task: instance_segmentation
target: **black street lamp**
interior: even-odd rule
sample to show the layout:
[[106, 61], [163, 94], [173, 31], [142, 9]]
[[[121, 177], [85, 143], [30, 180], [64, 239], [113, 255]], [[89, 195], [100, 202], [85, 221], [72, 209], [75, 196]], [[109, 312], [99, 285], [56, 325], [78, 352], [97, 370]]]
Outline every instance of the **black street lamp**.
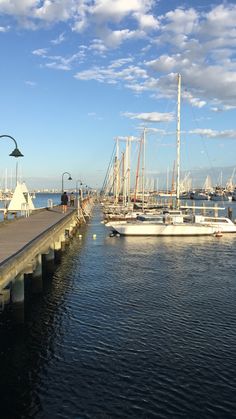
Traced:
[[68, 176], [68, 180], [72, 180], [71, 174], [68, 172], [64, 172], [62, 175], [62, 194], [64, 191], [64, 175], [67, 174], [68, 174], [69, 178]]
[[[0, 138], [9, 138], [14, 141], [15, 145], [15, 146], [14, 150], [8, 155], [16, 158], [20, 157], [23, 157], [23, 155], [18, 148], [17, 142], [16, 141], [12, 136], [8, 135], [7, 135], [3, 134], [5, 135], [0, 135]], [[18, 162], [16, 165], [16, 184], [17, 186], [18, 168]]]
[[16, 141], [12, 136], [8, 135], [0, 135], [0, 138], [6, 137], [11, 139], [13, 140], [15, 144], [15, 149], [8, 155], [10, 156], [18, 158], [19, 157], [23, 157], [23, 155], [18, 148], [17, 142]]
[[79, 179], [77, 180], [76, 181], [76, 193], [78, 190], [78, 185], [79, 183], [81, 187], [83, 184], [81, 180]]
[[[83, 188], [79, 188], [78, 190], [78, 187], [79, 183], [81, 187], [82, 187], [83, 183], [82, 184], [82, 180], [78, 179], [77, 181], [76, 179], [76, 191], [77, 205], [79, 201], [78, 192], [82, 190], [82, 189]], [[81, 198], [83, 197], [81, 196], [80, 196]]]

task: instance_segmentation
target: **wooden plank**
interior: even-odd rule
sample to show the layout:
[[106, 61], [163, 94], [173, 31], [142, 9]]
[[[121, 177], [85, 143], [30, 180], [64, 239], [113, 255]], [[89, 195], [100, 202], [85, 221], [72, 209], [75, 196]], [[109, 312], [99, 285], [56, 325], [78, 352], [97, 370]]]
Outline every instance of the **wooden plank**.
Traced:
[[55, 207], [52, 209], [47, 209], [36, 211], [26, 218], [21, 218], [9, 221], [0, 222], [0, 266], [9, 258], [17, 253], [42, 234], [62, 220], [71, 215], [71, 214], [77, 210], [73, 208], [68, 208], [67, 214], [63, 214], [60, 207]]

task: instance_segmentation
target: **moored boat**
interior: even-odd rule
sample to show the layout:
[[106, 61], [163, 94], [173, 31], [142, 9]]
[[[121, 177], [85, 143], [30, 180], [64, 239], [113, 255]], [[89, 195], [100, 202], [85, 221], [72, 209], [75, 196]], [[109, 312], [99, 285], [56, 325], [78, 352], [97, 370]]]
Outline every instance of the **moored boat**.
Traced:
[[147, 217], [143, 216], [138, 218], [135, 222], [121, 221], [107, 223], [106, 225], [111, 228], [111, 230], [116, 232], [123, 236], [206, 236], [212, 235], [217, 231], [213, 226], [196, 222], [192, 222], [184, 221], [184, 216], [180, 214], [175, 215], [165, 214], [164, 216], [160, 215], [159, 216]]

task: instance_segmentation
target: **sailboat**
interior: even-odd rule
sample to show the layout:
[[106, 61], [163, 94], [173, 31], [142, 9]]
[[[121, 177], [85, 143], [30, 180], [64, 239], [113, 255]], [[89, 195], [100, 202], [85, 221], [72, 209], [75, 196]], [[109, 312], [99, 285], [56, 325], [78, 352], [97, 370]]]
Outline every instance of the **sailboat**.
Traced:
[[176, 182], [176, 210], [168, 210], [158, 214], [137, 216], [137, 220], [110, 222], [105, 225], [109, 227], [115, 232], [125, 236], [200, 236], [213, 235], [217, 230], [216, 226], [212, 226], [211, 224], [201, 223], [198, 215], [193, 214], [191, 219], [185, 217], [180, 208], [180, 109], [181, 87], [181, 75], [178, 73], [178, 96], [177, 119], [177, 159]]

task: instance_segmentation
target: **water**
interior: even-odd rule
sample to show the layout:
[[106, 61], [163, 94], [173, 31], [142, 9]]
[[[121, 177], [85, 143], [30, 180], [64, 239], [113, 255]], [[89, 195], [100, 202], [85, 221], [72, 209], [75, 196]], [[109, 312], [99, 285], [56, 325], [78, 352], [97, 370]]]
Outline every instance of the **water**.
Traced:
[[[55, 205], [59, 205], [61, 201], [61, 194], [59, 193], [36, 193], [34, 198], [32, 198], [33, 203], [35, 207], [36, 208], [50, 207], [50, 204]], [[10, 201], [6, 201], [0, 200], [0, 209], [2, 208], [6, 208], [6, 204], [8, 206]], [[13, 219], [15, 215], [11, 214], [8, 214], [8, 219]], [[3, 212], [0, 211], [0, 221], [3, 221]], [[21, 216], [19, 210], [18, 215], [19, 216]]]
[[109, 237], [108, 231], [101, 222], [100, 208], [95, 208], [92, 220], [82, 231], [83, 239], [75, 236], [52, 277], [45, 278], [43, 293], [26, 299], [25, 310], [25, 325], [16, 327], [12, 324], [10, 315], [0, 318], [0, 354], [1, 376], [0, 380], [1, 408], [0, 418], [76, 418], [232, 418], [236, 417], [236, 295], [236, 235], [225, 235], [221, 238], [210, 237], [198, 238], [135, 238]]
[[38, 208], [45, 207], [49, 206], [50, 201], [52, 201], [52, 204], [55, 205], [60, 204], [61, 200], [61, 193], [36, 193], [34, 198], [33, 201], [35, 208]]

